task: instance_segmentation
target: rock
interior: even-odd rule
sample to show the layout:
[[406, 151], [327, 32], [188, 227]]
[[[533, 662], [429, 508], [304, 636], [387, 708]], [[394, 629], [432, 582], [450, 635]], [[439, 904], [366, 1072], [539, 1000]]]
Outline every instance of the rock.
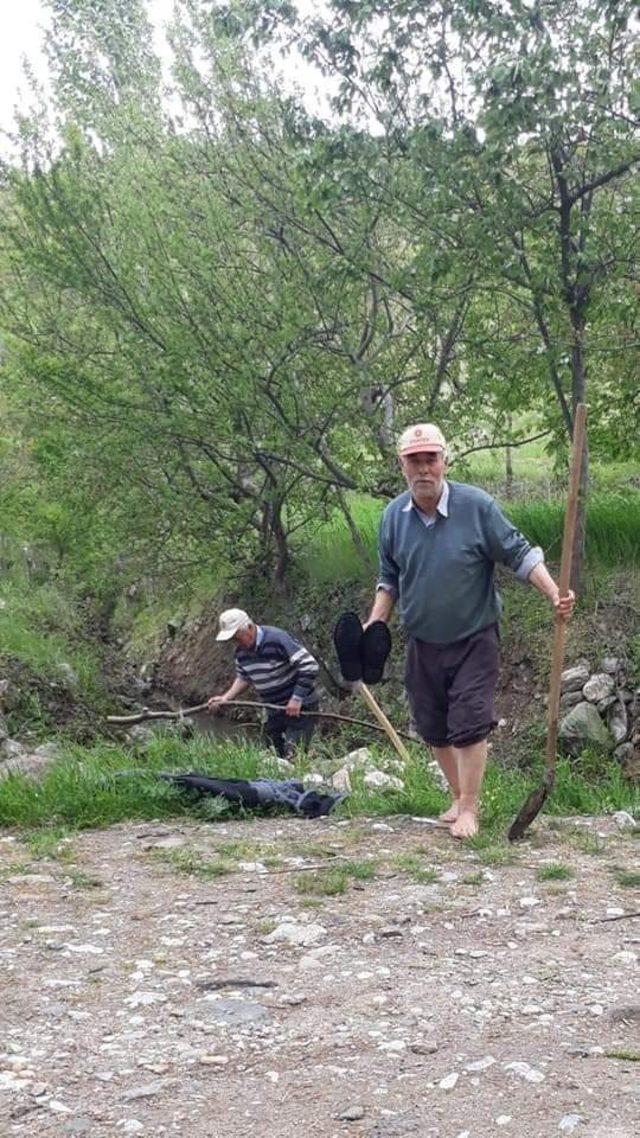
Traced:
[[624, 950], [613, 954], [612, 961], [616, 963], [621, 964], [627, 967], [635, 968], [638, 961], [638, 957], [637, 953], [630, 951]]
[[559, 739], [568, 753], [575, 755], [580, 753], [585, 746], [592, 744], [609, 749], [612, 745], [611, 736], [593, 704], [583, 701], [570, 710], [560, 723], [558, 734]]
[[559, 1124], [559, 1129], [564, 1132], [571, 1133], [578, 1125], [584, 1121], [581, 1115], [573, 1114], [568, 1114], [563, 1116]]
[[364, 777], [364, 785], [370, 789], [383, 789], [404, 790], [404, 782], [395, 776], [386, 774], [385, 772], [378, 770], [367, 771]]
[[304, 783], [313, 786], [320, 786], [324, 784], [326, 780], [324, 776], [317, 772], [312, 772], [304, 776]]
[[291, 921], [287, 921], [280, 924], [264, 938], [266, 942], [271, 943], [285, 942], [291, 945], [304, 947], [314, 944], [327, 934], [324, 926], [312, 923], [304, 924]]
[[76, 673], [69, 663], [63, 662], [57, 666], [57, 673], [62, 684], [68, 691], [75, 692], [79, 687], [79, 679]]
[[273, 756], [270, 761], [275, 765], [277, 770], [285, 775], [295, 771], [295, 766], [292, 762], [285, 758], [280, 756]]
[[50, 763], [60, 758], [62, 751], [60, 745], [54, 741], [48, 741], [35, 748], [33, 755]]
[[494, 1065], [496, 1061], [493, 1056], [487, 1056], [479, 1060], [470, 1063], [465, 1066], [465, 1071], [468, 1073], [473, 1073], [482, 1072]]
[[613, 813], [613, 820], [616, 827], [620, 832], [632, 832], [636, 830], [636, 822], [632, 815], [625, 811], [620, 811]]
[[579, 690], [581, 691], [584, 685], [589, 679], [589, 670], [587, 666], [583, 665], [577, 665], [563, 671], [561, 678], [561, 693]]
[[22, 758], [26, 753], [25, 748], [16, 740], [6, 737], [0, 744], [0, 761], [5, 761], [10, 762], [14, 760]]
[[367, 747], [362, 747], [348, 753], [343, 762], [343, 766], [348, 770], [360, 769], [365, 768], [374, 764], [372, 753]]
[[540, 1071], [530, 1066], [528, 1063], [520, 1061], [514, 1061], [504, 1065], [504, 1069], [513, 1073], [517, 1077], [525, 1081], [532, 1083], [540, 1083], [545, 1080], [545, 1075]]
[[616, 675], [621, 666], [621, 661], [619, 658], [610, 656], [605, 656], [602, 661], [601, 668], [602, 672], [612, 675]]
[[235, 999], [208, 999], [198, 1006], [200, 1011], [206, 1010], [207, 1016], [215, 1022], [225, 1026], [243, 1026], [262, 1022], [270, 1016], [267, 1008], [255, 1002]]
[[331, 785], [336, 791], [349, 793], [351, 790], [351, 783], [349, 771], [346, 766], [344, 766], [334, 773], [331, 778]]
[[365, 1110], [361, 1105], [353, 1104], [342, 1110], [338, 1116], [339, 1120], [344, 1121], [357, 1121], [363, 1119], [365, 1116]]
[[561, 696], [560, 703], [560, 707], [561, 711], [567, 711], [572, 707], [583, 701], [583, 696], [581, 690], [567, 692]]
[[433, 1054], [438, 1051], [438, 1044], [434, 1041], [419, 1041], [411, 1044], [410, 1049], [414, 1054], [423, 1055]]
[[440, 1089], [449, 1090], [453, 1089], [456, 1085], [459, 1079], [459, 1074], [456, 1072], [452, 1072], [439, 1081], [438, 1085]]
[[123, 1093], [121, 1097], [123, 1101], [128, 1102], [152, 1097], [160, 1093], [168, 1087], [176, 1085], [179, 1081], [175, 1078], [162, 1078], [152, 1082]]
[[619, 746], [627, 737], [629, 728], [627, 710], [623, 701], [618, 699], [613, 703], [608, 712], [607, 723], [615, 744]]
[[613, 694], [615, 690], [615, 682], [614, 678], [606, 673], [600, 673], [592, 675], [582, 688], [584, 699], [591, 703], [597, 703], [602, 700]]
[[616, 702], [617, 698], [615, 694], [614, 695], [610, 695], [599, 701], [596, 705], [599, 714], [604, 715]]
[[3, 715], [0, 712], [0, 744], [9, 737], [9, 733], [6, 721]]
[[634, 749], [633, 743], [629, 741], [622, 744], [616, 747], [613, 754], [616, 761], [622, 765], [625, 765], [633, 757]]

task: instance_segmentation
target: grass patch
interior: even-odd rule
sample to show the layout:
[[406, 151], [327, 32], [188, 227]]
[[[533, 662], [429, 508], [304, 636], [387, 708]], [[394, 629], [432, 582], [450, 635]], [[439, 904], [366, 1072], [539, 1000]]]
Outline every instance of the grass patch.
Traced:
[[483, 884], [485, 879], [482, 870], [475, 873], [467, 875], [461, 879], [461, 884], [472, 886], [479, 886]]
[[340, 895], [346, 892], [348, 884], [348, 875], [341, 869], [330, 869], [332, 870], [299, 874], [294, 880], [294, 887], [298, 893], [315, 895], [330, 896]]
[[575, 872], [571, 867], [561, 863], [553, 863], [548, 865], [540, 867], [536, 872], [536, 878], [539, 882], [556, 881], [566, 881], [575, 877]]
[[[204, 735], [184, 742], [168, 732], [155, 735], [144, 753], [144, 768], [135, 752], [107, 741], [86, 749], [70, 743], [39, 783], [15, 774], [0, 782], [0, 826], [37, 830], [44, 836], [28, 838], [35, 856], [53, 856], [62, 838], [84, 828], [105, 826], [122, 821], [187, 817], [213, 821], [243, 814], [223, 800], [212, 797], [198, 799], [157, 778], [157, 771], [196, 770], [209, 775], [252, 779], [265, 776], [277, 777], [276, 764], [257, 747], [244, 741], [219, 743]], [[554, 793], [544, 806], [547, 815], [596, 814], [625, 809], [635, 814], [640, 798], [640, 789], [624, 779], [617, 763], [596, 774], [590, 765], [583, 770], [566, 760], [559, 761]], [[365, 789], [359, 771], [354, 776], [354, 791], [339, 810], [343, 817], [403, 814], [432, 817], [443, 809], [446, 798], [424, 761], [424, 752], [417, 746], [412, 749], [412, 761], [403, 772], [404, 790], [389, 793]], [[531, 789], [541, 778], [542, 756], [537, 755], [536, 769], [527, 775], [517, 769], [506, 769], [495, 762], [489, 766], [483, 791], [481, 835], [469, 844], [478, 851], [500, 842]], [[222, 844], [216, 852], [223, 858], [254, 860], [262, 844], [238, 839]], [[300, 843], [297, 848], [300, 855], [330, 860], [333, 851], [318, 843]], [[601, 852], [601, 841], [593, 834], [583, 832], [568, 839], [598, 846], [585, 852]], [[339, 756], [343, 745], [338, 737], [332, 742]], [[267, 856], [281, 854], [270, 845]], [[388, 753], [380, 748], [381, 759]]]
[[419, 884], [432, 884], [438, 881], [439, 877], [439, 872], [431, 866], [425, 866], [424, 860], [417, 853], [405, 853], [394, 856], [391, 863], [397, 868], [408, 875], [415, 882]]
[[22, 835], [22, 840], [27, 846], [33, 859], [55, 859], [67, 862], [75, 860], [75, 854], [69, 840], [67, 827], [47, 827], [42, 829], [34, 829]]
[[618, 1050], [604, 1051], [607, 1058], [631, 1062], [640, 1062], [640, 1051], [622, 1049]]
[[640, 871], [629, 871], [618, 867], [614, 867], [613, 871], [618, 885], [623, 888], [640, 889]]
[[[379, 522], [385, 502], [355, 494], [349, 496], [349, 508], [366, 551], [366, 558], [357, 550], [343, 515], [337, 510], [328, 521], [322, 523], [300, 548], [298, 556], [307, 579], [318, 586], [334, 585], [337, 580], [364, 583], [371, 579], [371, 567], [377, 563], [377, 538]], [[613, 568], [622, 564], [630, 567], [640, 565], [640, 546], [636, 538], [640, 528], [640, 495], [632, 489], [621, 492], [610, 486], [590, 494], [588, 510], [586, 548], [588, 565]], [[526, 494], [517, 500], [500, 502], [507, 516], [527, 537], [533, 544], [542, 546], [550, 560], [559, 560], [564, 522], [565, 499], [562, 493], [553, 499]], [[467, 476], [460, 471], [451, 473], [453, 480], [465, 481]], [[404, 489], [399, 478], [398, 492]]]
[[373, 861], [347, 861], [336, 866], [315, 872], [301, 873], [294, 880], [294, 887], [298, 893], [305, 894], [330, 896], [342, 894], [346, 892], [349, 880], [364, 881], [372, 880], [375, 876], [377, 864]]
[[153, 851], [155, 859], [168, 865], [177, 872], [206, 880], [215, 879], [230, 873], [233, 869], [233, 864], [222, 859], [208, 859], [199, 850], [191, 849], [159, 850]]
[[74, 871], [68, 875], [71, 885], [75, 889], [90, 889], [101, 888], [104, 884], [102, 880], [96, 877], [81, 871]]

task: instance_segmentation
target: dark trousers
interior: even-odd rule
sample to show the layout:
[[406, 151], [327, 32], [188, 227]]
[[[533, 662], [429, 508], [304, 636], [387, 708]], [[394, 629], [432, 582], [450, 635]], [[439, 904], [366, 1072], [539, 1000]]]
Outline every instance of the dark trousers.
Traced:
[[[282, 710], [268, 712], [265, 728], [265, 734], [279, 756], [283, 758], [290, 758], [298, 746], [305, 750], [307, 749], [314, 731], [316, 723], [315, 718], [302, 714], [298, 717], [289, 716]], [[317, 711], [319, 705], [317, 701], [302, 708], [303, 712]]]

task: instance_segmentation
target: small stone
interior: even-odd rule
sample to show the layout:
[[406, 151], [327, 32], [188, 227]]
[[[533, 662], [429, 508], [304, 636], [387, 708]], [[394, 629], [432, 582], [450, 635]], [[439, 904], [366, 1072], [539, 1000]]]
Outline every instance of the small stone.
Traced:
[[395, 776], [387, 774], [379, 770], [373, 770], [367, 772], [364, 777], [364, 785], [370, 789], [383, 789], [404, 790], [404, 782]]
[[454, 1089], [459, 1079], [459, 1075], [457, 1072], [453, 1072], [441, 1079], [438, 1085], [440, 1089], [449, 1090]]
[[414, 1054], [423, 1055], [433, 1054], [438, 1051], [438, 1044], [434, 1041], [419, 1041], [411, 1044], [410, 1049]]
[[472, 1073], [482, 1072], [488, 1069], [495, 1064], [496, 1060], [493, 1056], [487, 1056], [479, 1060], [470, 1063], [465, 1066], [465, 1072]]
[[563, 1116], [559, 1124], [559, 1129], [564, 1132], [571, 1133], [578, 1125], [584, 1121], [581, 1115], [575, 1114], [568, 1114]]
[[512, 1116], [506, 1115], [501, 1115], [496, 1118], [496, 1124], [499, 1126], [504, 1126], [509, 1124], [512, 1120]]
[[200, 1055], [199, 1062], [203, 1065], [218, 1067], [225, 1067], [229, 1062], [229, 1057], [224, 1055], [212, 1054], [205, 1054]]
[[629, 950], [623, 950], [613, 955], [612, 961], [623, 965], [626, 967], [635, 967], [638, 961], [638, 954]]
[[291, 921], [283, 921], [275, 929], [264, 938], [267, 943], [278, 943], [283, 942], [291, 945], [304, 947], [314, 944], [326, 934], [325, 927], [314, 923], [304, 924]]
[[354, 1104], [346, 1107], [338, 1116], [339, 1120], [344, 1121], [357, 1121], [363, 1119], [365, 1116], [365, 1109], [360, 1105]]
[[504, 1065], [505, 1070], [512, 1072], [517, 1077], [531, 1083], [539, 1083], [545, 1080], [545, 1075], [540, 1071], [530, 1066], [527, 1062], [515, 1061]]
[[385, 938], [394, 938], [401, 937], [403, 934], [401, 929], [395, 926], [386, 926], [379, 930], [379, 936]]
[[621, 662], [619, 658], [610, 656], [605, 656], [602, 661], [601, 668], [602, 672], [612, 675], [616, 674], [621, 666]]
[[378, 1050], [390, 1053], [399, 1053], [405, 1050], [407, 1046], [405, 1042], [401, 1040], [394, 1040], [392, 1041], [384, 1042], [378, 1045]]
[[617, 829], [621, 832], [633, 832], [636, 828], [636, 820], [627, 812], [622, 810], [614, 813], [612, 817]]
[[613, 752], [614, 758], [618, 763], [624, 766], [632, 760], [634, 755], [634, 744], [630, 741], [617, 746]]
[[156, 1080], [151, 1083], [138, 1087], [126, 1092], [121, 1096], [124, 1101], [129, 1102], [152, 1097], [166, 1089], [177, 1084], [178, 1080], [174, 1078], [166, 1078]]
[[331, 784], [332, 788], [340, 792], [348, 793], [352, 790], [349, 770], [345, 767], [342, 767], [333, 774], [331, 778]]
[[608, 711], [607, 718], [609, 729], [616, 745], [623, 743], [627, 737], [629, 730], [629, 724], [627, 710], [623, 701], [618, 699], [614, 701]]
[[138, 1119], [130, 1119], [126, 1120], [122, 1120], [117, 1123], [117, 1126], [121, 1128], [126, 1134], [138, 1134], [144, 1129], [143, 1125]]

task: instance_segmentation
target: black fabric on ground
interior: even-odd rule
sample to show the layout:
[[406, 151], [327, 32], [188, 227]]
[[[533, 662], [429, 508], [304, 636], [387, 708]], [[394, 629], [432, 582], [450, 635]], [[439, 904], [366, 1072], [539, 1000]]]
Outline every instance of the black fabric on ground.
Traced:
[[334, 643], [342, 675], [346, 682], [355, 682], [362, 679], [361, 643], [363, 635], [362, 623], [356, 613], [350, 611], [343, 614], [339, 619], [334, 630]]
[[385, 622], [381, 621], [375, 621], [363, 631], [360, 649], [362, 661], [362, 677], [365, 683], [370, 685], [379, 682], [382, 678], [385, 664], [392, 648], [391, 634]]
[[303, 783], [297, 780], [279, 780], [264, 779], [248, 780], [211, 778], [193, 771], [185, 774], [159, 772], [158, 777], [183, 789], [195, 791], [197, 795], [212, 795], [222, 797], [247, 809], [254, 809], [264, 806], [284, 806], [303, 816], [312, 818], [326, 815], [347, 796], [341, 794], [321, 793], [315, 790], [306, 790]]

